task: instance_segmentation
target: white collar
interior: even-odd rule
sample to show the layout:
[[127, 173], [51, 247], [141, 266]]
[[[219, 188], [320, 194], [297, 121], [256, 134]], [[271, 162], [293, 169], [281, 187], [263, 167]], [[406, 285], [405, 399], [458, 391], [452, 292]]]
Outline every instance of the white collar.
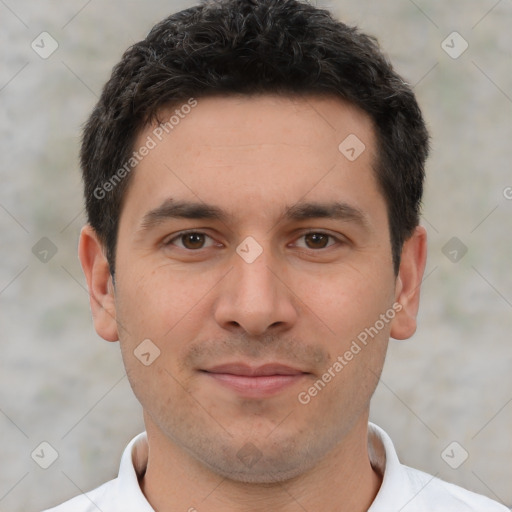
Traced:
[[[432, 476], [401, 464], [391, 440], [384, 430], [372, 423], [368, 424], [368, 451], [371, 465], [383, 478], [379, 492], [367, 512], [426, 512], [469, 511], [499, 511], [508, 512], [508, 509], [484, 497], [438, 479]], [[129, 444], [123, 454], [118, 478], [111, 482], [115, 489], [104, 486], [98, 497], [104, 492], [115, 500], [117, 510], [121, 512], [154, 512], [140, 489], [139, 480], [144, 474], [148, 459], [148, 444], [146, 432], [135, 437]]]
[[[368, 446], [370, 461], [375, 470], [384, 478], [378, 494], [368, 512], [379, 511], [382, 504], [387, 506], [394, 501], [397, 483], [397, 478], [405, 480], [397, 484], [407, 484], [401, 470], [402, 466], [399, 461], [392, 442], [386, 432], [373, 423], [369, 423], [368, 430]], [[122, 456], [117, 484], [117, 490], [122, 501], [140, 512], [154, 512], [142, 492], [139, 483], [140, 479], [144, 474], [147, 466], [149, 449], [148, 447], [147, 434], [143, 432], [134, 438], [126, 448]]]

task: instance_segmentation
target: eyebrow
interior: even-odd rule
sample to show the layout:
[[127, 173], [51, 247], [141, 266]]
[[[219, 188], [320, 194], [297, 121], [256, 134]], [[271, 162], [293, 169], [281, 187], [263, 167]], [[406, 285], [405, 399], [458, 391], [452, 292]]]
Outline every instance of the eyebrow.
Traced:
[[[140, 225], [140, 230], [148, 230], [170, 219], [176, 218], [202, 220], [216, 220], [226, 224], [232, 216], [217, 206], [199, 202], [170, 199], [166, 200], [159, 206], [145, 214]], [[363, 211], [345, 202], [300, 202], [285, 208], [280, 220], [299, 221], [318, 218], [335, 219], [359, 224], [363, 227], [368, 227], [369, 223], [367, 216]]]
[[217, 220], [222, 222], [226, 222], [229, 216], [228, 214], [218, 207], [198, 202], [168, 199], [159, 206], [145, 214], [141, 223], [141, 229], [146, 230], [150, 229], [158, 225], [167, 220], [175, 218], [192, 219]]
[[367, 216], [363, 211], [345, 202], [302, 202], [294, 205], [288, 208], [283, 217], [290, 220], [298, 221], [317, 218], [327, 218], [358, 223], [365, 227], [369, 224]]

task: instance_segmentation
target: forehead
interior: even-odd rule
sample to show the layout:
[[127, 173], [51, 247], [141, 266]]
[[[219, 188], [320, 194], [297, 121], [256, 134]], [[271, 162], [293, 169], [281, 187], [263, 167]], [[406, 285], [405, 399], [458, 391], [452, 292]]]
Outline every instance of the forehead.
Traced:
[[[372, 120], [366, 113], [356, 106], [344, 100], [330, 95], [320, 96], [291, 96], [260, 94], [258, 95], [212, 95], [194, 100], [195, 107], [188, 107], [192, 100], [182, 102], [159, 112], [158, 120], [144, 130], [139, 139], [155, 132], [157, 140], [172, 135], [182, 143], [187, 142], [196, 147], [203, 145], [215, 146], [220, 152], [229, 147], [230, 143], [237, 146], [237, 154], [241, 154], [246, 163], [247, 154], [253, 154], [254, 146], [283, 144], [319, 150], [323, 149], [338, 150], [339, 137], [359, 134], [368, 147], [374, 144], [374, 132]], [[201, 129], [201, 137], [192, 133], [198, 128]], [[182, 149], [189, 149], [188, 145]]]
[[152, 148], [136, 167], [125, 201], [133, 215], [140, 218], [146, 208], [155, 206], [170, 198], [201, 200], [211, 204], [223, 203], [232, 212], [255, 214], [254, 206], [259, 205], [259, 215], [270, 215], [273, 207], [280, 203], [294, 203], [306, 196], [311, 200], [328, 198], [334, 200], [344, 195], [356, 203], [378, 192], [373, 169], [375, 157], [375, 136], [371, 118], [356, 107], [335, 97], [289, 97], [260, 95], [256, 96], [219, 96], [199, 98], [194, 103], [188, 102], [162, 110], [159, 114], [159, 122], [145, 128], [138, 136], [135, 149], [150, 144]]

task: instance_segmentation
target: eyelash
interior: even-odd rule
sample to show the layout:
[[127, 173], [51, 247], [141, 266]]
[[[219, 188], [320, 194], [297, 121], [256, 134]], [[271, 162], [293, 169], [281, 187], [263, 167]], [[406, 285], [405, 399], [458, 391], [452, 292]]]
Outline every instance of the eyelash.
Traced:
[[[347, 243], [342, 240], [329, 233], [322, 231], [315, 230], [311, 230], [301, 234], [301, 235], [298, 239], [304, 238], [308, 235], [315, 234], [327, 236], [330, 240], [334, 240], [335, 243], [327, 245], [326, 247], [318, 249], [313, 249], [306, 247], [299, 248], [303, 250], [308, 250], [314, 252], [318, 252], [322, 250], [326, 250], [336, 244], [342, 244]], [[191, 234], [197, 234], [202, 235], [213, 240], [211, 236], [201, 231], [193, 230], [187, 230], [179, 233], [172, 238], [164, 242], [165, 247], [172, 245], [174, 241], [179, 240], [184, 236]], [[202, 247], [198, 249], [188, 249], [184, 247], [177, 247], [181, 249], [190, 252], [197, 252], [210, 247]]]

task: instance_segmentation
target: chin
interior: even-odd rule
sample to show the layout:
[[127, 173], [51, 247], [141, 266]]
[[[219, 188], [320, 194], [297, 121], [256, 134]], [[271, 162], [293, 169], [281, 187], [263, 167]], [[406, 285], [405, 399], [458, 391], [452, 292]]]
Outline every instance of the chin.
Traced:
[[266, 445], [260, 450], [249, 441], [241, 449], [232, 445], [226, 446], [219, 445], [214, 449], [202, 450], [198, 453], [192, 454], [200, 463], [216, 474], [234, 482], [265, 485], [271, 487], [296, 478], [314, 467], [318, 458], [303, 448], [299, 450], [295, 442], [286, 447], [282, 444]]
[[267, 487], [280, 486], [285, 482], [292, 480], [298, 477], [310, 468], [295, 464], [291, 467], [291, 460], [282, 460], [270, 462], [261, 459], [254, 466], [248, 467], [241, 463], [228, 465], [220, 464], [213, 465], [202, 460], [214, 473], [233, 482], [260, 485]]

